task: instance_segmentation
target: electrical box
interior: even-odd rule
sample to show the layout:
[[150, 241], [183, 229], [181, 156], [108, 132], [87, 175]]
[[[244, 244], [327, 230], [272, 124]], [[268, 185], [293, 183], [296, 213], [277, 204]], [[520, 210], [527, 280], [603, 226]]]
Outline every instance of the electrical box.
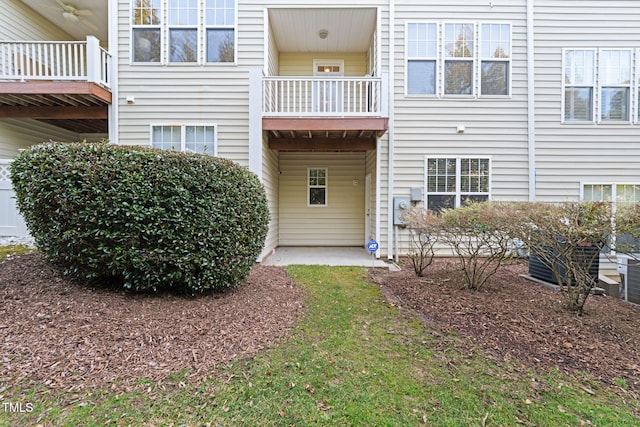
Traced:
[[411, 201], [414, 202], [419, 202], [423, 201], [422, 191], [422, 187], [413, 187], [410, 189], [410, 193]]
[[409, 197], [394, 197], [393, 202], [394, 200], [394, 216], [393, 214], [394, 221], [394, 225], [406, 225], [407, 223], [403, 217], [411, 205], [411, 201]]

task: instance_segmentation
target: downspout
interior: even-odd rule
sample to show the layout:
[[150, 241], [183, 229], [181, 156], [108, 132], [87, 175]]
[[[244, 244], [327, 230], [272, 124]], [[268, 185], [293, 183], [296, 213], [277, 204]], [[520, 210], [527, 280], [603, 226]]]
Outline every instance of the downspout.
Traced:
[[387, 214], [388, 222], [387, 231], [388, 253], [388, 259], [392, 261], [394, 251], [393, 228], [393, 218], [394, 170], [394, 98], [395, 74], [394, 70], [395, 64], [395, 0], [389, 0], [389, 61], [388, 65], [389, 69], [388, 123], [388, 166], [387, 170], [388, 174], [387, 202]]
[[528, 201], [536, 201], [536, 158], [535, 105], [535, 81], [534, 50], [534, 0], [527, 0], [527, 93], [527, 102], [528, 150], [528, 184], [529, 188]]
[[108, 71], [110, 77], [109, 81], [112, 97], [112, 101], [108, 109], [108, 138], [110, 143], [118, 144], [118, 102], [119, 97], [118, 84], [119, 57], [117, 53], [118, 29], [118, 19], [117, 0], [109, 0], [108, 5], [108, 53], [112, 54], [110, 67]]

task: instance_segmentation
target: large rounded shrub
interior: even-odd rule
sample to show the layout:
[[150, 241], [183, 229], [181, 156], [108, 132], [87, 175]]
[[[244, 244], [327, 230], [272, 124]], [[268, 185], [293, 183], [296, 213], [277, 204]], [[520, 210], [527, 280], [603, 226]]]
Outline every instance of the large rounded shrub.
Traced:
[[115, 280], [127, 289], [184, 291], [194, 294], [210, 289], [235, 286], [245, 278], [263, 247], [269, 220], [269, 213], [264, 189], [257, 177], [246, 169], [228, 160], [209, 156], [156, 150], [150, 148], [117, 146], [103, 143], [46, 143], [24, 151], [12, 162], [11, 175], [17, 199], [17, 204], [38, 247], [45, 256], [63, 269], [64, 273], [84, 278]]

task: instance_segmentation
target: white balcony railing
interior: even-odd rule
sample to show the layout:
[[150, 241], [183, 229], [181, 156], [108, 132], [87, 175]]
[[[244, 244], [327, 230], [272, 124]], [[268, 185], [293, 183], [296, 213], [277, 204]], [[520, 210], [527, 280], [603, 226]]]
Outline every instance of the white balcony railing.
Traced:
[[270, 116], [333, 116], [337, 117], [352, 116], [383, 116], [386, 110], [382, 97], [383, 91], [383, 79], [376, 77], [348, 78], [323, 78], [277, 77], [263, 77], [263, 115]]
[[88, 36], [86, 41], [0, 41], [0, 80], [7, 81], [47, 80], [64, 81], [85, 81], [97, 83], [110, 88], [109, 73], [111, 62], [111, 56], [107, 51], [100, 47], [98, 39], [92, 36]]

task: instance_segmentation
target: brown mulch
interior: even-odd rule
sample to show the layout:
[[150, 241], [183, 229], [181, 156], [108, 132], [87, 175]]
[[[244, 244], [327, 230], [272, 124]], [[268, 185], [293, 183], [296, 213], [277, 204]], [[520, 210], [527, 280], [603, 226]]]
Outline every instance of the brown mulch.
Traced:
[[99, 288], [92, 288], [67, 281], [36, 253], [7, 259], [0, 264], [0, 384], [17, 381], [59, 389], [70, 390], [92, 386], [130, 387], [139, 378], [161, 379], [188, 369], [190, 379], [204, 377], [217, 365], [253, 356], [286, 335], [304, 311], [302, 291], [295, 286], [282, 267], [254, 266], [245, 283], [235, 289], [194, 298], [172, 295], [136, 295]]
[[431, 333], [440, 337], [456, 335], [465, 339], [456, 344], [464, 347], [463, 352], [478, 351], [499, 363], [515, 361], [537, 371], [555, 369], [568, 373], [587, 372], [594, 378], [607, 384], [616, 384], [614, 379], [624, 379], [635, 396], [640, 392], [640, 307], [611, 296], [591, 296], [587, 301], [584, 314], [580, 316], [563, 308], [560, 293], [518, 276], [527, 272], [527, 266], [522, 262], [502, 267], [486, 287], [474, 292], [463, 288], [461, 272], [453, 259], [437, 259], [422, 278], [415, 276], [411, 264], [407, 260], [401, 272], [371, 270], [370, 278], [381, 286], [388, 300], [418, 313]]

